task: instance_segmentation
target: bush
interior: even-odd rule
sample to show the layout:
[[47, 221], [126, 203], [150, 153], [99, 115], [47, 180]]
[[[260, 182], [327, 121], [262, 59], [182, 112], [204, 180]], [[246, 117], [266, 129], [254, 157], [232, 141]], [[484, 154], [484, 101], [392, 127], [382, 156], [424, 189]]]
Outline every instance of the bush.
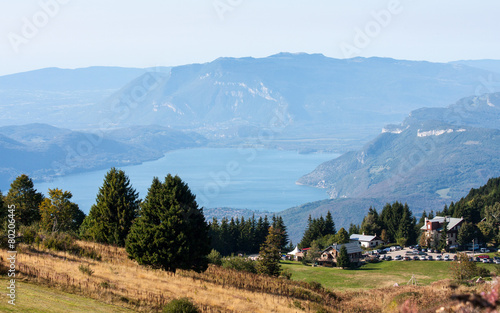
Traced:
[[200, 312], [198, 308], [187, 298], [181, 298], [179, 299], [175, 299], [169, 302], [163, 309], [163, 313], [196, 313]]
[[233, 269], [240, 271], [244, 271], [252, 273], [257, 273], [256, 266], [255, 262], [245, 257], [231, 256], [232, 257], [227, 257], [222, 259], [222, 267], [226, 268]]
[[79, 267], [80, 272], [81, 272], [88, 275], [89, 276], [90, 276], [95, 272], [89, 267], [91, 266], [81, 264]]
[[308, 283], [310, 287], [314, 290], [319, 290], [323, 289], [322, 284], [316, 281], [311, 281]]
[[214, 264], [219, 266], [222, 265], [222, 259], [221, 255], [217, 250], [213, 249], [212, 249], [210, 253], [210, 254], [207, 255], [209, 263]]
[[26, 227], [22, 227], [20, 231], [22, 234], [22, 239], [24, 243], [31, 246], [34, 242], [35, 244], [35, 239], [38, 235], [37, 230], [36, 230], [34, 225], [33, 225]]
[[64, 233], [51, 233], [45, 237], [43, 241], [43, 245], [48, 249], [50, 249], [58, 251], [73, 251], [78, 248], [75, 243], [73, 237], [68, 234]]
[[288, 269], [285, 269], [281, 271], [280, 276], [288, 280], [290, 280], [292, 276], [292, 272]]

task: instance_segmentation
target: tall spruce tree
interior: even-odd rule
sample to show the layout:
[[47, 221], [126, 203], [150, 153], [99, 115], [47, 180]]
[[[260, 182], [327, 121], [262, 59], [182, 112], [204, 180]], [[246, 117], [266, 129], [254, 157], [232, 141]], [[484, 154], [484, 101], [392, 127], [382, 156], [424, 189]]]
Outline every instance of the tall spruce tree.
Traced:
[[24, 174], [22, 174], [15, 179], [10, 186], [10, 189], [5, 198], [5, 202], [9, 205], [15, 205], [16, 218], [17, 226], [25, 225], [28, 226], [34, 222], [39, 221], [41, 217], [39, 207], [43, 200], [43, 195], [34, 188], [34, 184], [31, 178]]
[[328, 211], [325, 220], [325, 231], [323, 235], [335, 234], [336, 232], [335, 223], [334, 223], [332, 215], [330, 211]]
[[206, 270], [208, 266], [208, 260], [207, 256], [210, 252], [210, 242], [208, 234], [208, 227], [203, 214], [203, 210], [199, 208], [189, 188], [179, 177], [168, 174], [163, 183], [156, 176], [154, 179], [142, 206], [138, 217], [132, 226], [126, 241], [126, 250], [130, 257], [134, 259], [140, 264], [147, 265], [173, 272], [179, 269], [193, 270], [199, 272]]
[[91, 209], [82, 226], [81, 231], [82, 237], [91, 239], [98, 242], [113, 244], [121, 246], [125, 246], [125, 240], [130, 230], [131, 225], [138, 214], [140, 201], [138, 198], [138, 193], [132, 187], [129, 179], [122, 170], [118, 170], [113, 167], [107, 173], [96, 197], [96, 204], [92, 205]]
[[280, 247], [280, 230], [276, 229], [271, 226], [268, 232], [268, 237], [267, 235], [266, 240], [262, 245], [259, 254], [260, 257], [258, 261], [256, 266], [258, 273], [259, 273], [271, 276], [279, 276], [281, 272], [281, 266], [279, 262], [281, 258]]
[[272, 225], [274, 229], [275, 229], [279, 230], [280, 242], [280, 247], [281, 251], [284, 251], [289, 241], [287, 230], [282, 217], [280, 216], [277, 217], [273, 215], [272, 221], [273, 221]]

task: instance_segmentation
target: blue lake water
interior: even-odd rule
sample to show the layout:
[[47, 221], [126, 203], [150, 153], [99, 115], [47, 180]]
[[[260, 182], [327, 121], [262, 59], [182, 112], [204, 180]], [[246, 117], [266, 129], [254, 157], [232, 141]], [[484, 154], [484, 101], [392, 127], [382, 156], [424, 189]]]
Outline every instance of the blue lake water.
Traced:
[[[171, 151], [159, 160], [148, 162], [138, 165], [121, 167], [129, 177], [134, 188], [139, 192], [140, 198], [144, 199], [151, 184], [153, 177], [157, 176], [162, 180], [168, 173], [179, 175], [182, 180], [188, 184], [191, 190], [197, 197], [198, 205], [209, 208], [220, 207], [245, 208], [255, 210], [278, 211], [308, 202], [329, 198], [324, 190], [295, 184], [297, 179], [311, 171], [322, 162], [336, 158], [339, 154], [301, 154], [291, 151], [261, 149], [213, 148], [200, 148]], [[58, 188], [72, 192], [74, 201], [87, 214], [102, 183], [107, 170], [100, 170], [77, 174], [63, 177], [51, 182], [41, 182], [35, 183], [35, 188], [46, 195], [48, 188]]]

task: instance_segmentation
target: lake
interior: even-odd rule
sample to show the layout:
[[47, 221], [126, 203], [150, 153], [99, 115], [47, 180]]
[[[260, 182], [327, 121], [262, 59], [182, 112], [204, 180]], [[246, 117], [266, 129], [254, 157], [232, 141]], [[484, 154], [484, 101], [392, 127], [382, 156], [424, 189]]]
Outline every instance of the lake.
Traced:
[[[199, 148], [178, 150], [167, 153], [163, 158], [138, 165], [120, 167], [129, 177], [133, 187], [139, 192], [140, 198], [144, 199], [155, 175], [162, 180], [168, 173], [179, 175], [182, 180], [188, 184], [191, 190], [197, 197], [197, 201], [200, 206], [210, 208], [221, 207], [242, 208], [275, 212], [305, 203], [328, 198], [325, 190], [295, 184], [297, 179], [311, 171], [322, 162], [336, 158], [339, 154], [325, 153], [300, 154], [294, 151], [246, 148]], [[37, 190], [47, 194], [48, 188], [58, 188], [72, 192], [74, 200], [86, 214], [95, 202], [96, 195], [108, 170], [100, 170], [61, 177], [51, 182], [39, 182], [34, 184]]]

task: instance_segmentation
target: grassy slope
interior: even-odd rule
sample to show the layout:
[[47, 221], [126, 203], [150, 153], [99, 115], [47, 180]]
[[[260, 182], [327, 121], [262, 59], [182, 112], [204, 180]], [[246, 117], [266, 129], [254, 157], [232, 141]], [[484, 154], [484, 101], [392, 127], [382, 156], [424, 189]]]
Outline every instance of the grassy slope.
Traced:
[[[104, 312], [102, 313], [134, 312], [134, 311], [124, 308], [102, 303], [95, 300], [80, 296], [63, 292], [53, 288], [49, 288], [31, 283], [17, 282], [16, 289], [17, 293], [16, 304], [15, 306], [8, 304], [8, 300], [4, 292], [0, 298], [0, 312], [60, 313], [73, 312], [73, 313]], [[8, 281], [3, 276], [0, 280], [0, 286], [8, 286]]]
[[[284, 269], [289, 269], [292, 273], [292, 279], [302, 281], [317, 281], [327, 288], [331, 288], [337, 290], [370, 289], [384, 287], [389, 287], [397, 283], [400, 285], [406, 284], [414, 274], [419, 285], [427, 285], [433, 282], [444, 279], [451, 278], [449, 267], [452, 262], [436, 261], [413, 261], [409, 262], [397, 261], [383, 262], [372, 264], [368, 264], [356, 270], [343, 270], [335, 268], [305, 266], [298, 262], [292, 262], [289, 261], [281, 263]], [[481, 264], [477, 266], [486, 266], [489, 270], [493, 270], [494, 264]]]

